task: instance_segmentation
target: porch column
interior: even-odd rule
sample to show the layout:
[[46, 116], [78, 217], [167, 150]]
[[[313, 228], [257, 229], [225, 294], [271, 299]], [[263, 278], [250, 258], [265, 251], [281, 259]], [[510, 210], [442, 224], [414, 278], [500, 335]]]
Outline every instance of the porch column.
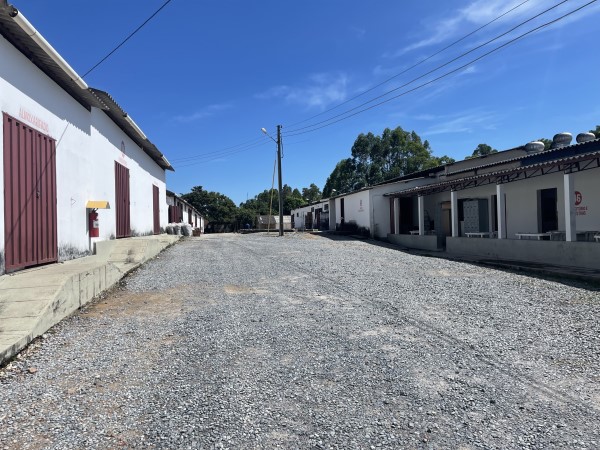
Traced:
[[425, 235], [425, 225], [424, 196], [420, 195], [418, 197], [418, 208], [419, 230], [419, 235]]
[[576, 214], [574, 202], [575, 200], [574, 175], [570, 173], [564, 173], [564, 193], [565, 215], [565, 221], [566, 241], [571, 242], [576, 241]]
[[506, 220], [506, 208], [505, 193], [504, 184], [496, 184], [497, 206], [498, 228], [498, 239], [507, 239]]
[[394, 212], [394, 229], [393, 231], [396, 235], [400, 234], [400, 199], [398, 198], [394, 198], [393, 210]]
[[459, 227], [458, 202], [457, 191], [451, 191], [451, 219], [452, 237], [460, 237], [460, 232]]

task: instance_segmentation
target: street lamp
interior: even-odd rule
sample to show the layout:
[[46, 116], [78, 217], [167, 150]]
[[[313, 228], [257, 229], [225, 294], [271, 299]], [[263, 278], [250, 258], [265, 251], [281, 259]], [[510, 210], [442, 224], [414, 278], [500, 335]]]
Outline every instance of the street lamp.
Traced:
[[279, 204], [279, 236], [284, 236], [283, 227], [283, 211], [282, 180], [281, 157], [281, 125], [277, 125], [277, 140], [270, 136], [265, 128], [261, 129], [263, 133], [273, 140], [277, 145], [278, 176], [278, 182]]

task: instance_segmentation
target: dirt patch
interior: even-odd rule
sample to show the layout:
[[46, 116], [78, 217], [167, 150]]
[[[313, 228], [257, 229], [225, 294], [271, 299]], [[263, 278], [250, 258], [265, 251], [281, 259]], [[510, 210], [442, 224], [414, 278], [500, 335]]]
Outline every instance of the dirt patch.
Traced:
[[116, 291], [109, 297], [100, 300], [83, 309], [81, 315], [84, 317], [101, 318], [112, 317], [125, 317], [134, 316], [138, 318], [153, 316], [172, 317], [181, 315], [184, 309], [184, 298], [188, 296], [192, 291], [192, 286], [183, 285], [179, 287], [157, 292], [131, 292], [124, 290]]

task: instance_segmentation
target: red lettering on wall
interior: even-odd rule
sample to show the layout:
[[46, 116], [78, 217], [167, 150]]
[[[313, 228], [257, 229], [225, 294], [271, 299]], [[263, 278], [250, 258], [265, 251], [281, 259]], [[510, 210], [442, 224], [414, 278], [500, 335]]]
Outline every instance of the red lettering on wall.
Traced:
[[23, 108], [20, 108], [19, 113], [19, 118], [28, 123], [47, 134], [49, 134], [49, 127], [47, 123], [28, 111]]

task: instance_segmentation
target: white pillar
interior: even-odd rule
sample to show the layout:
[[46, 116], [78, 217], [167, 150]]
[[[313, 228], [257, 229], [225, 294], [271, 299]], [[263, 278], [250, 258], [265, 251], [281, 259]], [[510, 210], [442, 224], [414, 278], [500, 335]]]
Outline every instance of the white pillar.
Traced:
[[498, 239], [507, 239], [506, 220], [506, 211], [505, 190], [503, 184], [496, 184], [497, 206], [498, 230]]
[[400, 234], [400, 223], [399, 225], [400, 219], [400, 199], [398, 198], [394, 198], [393, 203], [394, 224], [394, 228], [393, 233], [397, 235]]
[[418, 207], [419, 229], [419, 235], [424, 235], [425, 233], [425, 227], [424, 200], [424, 196], [419, 195], [418, 198]]
[[565, 215], [565, 221], [566, 241], [572, 242], [576, 240], [576, 213], [574, 204], [575, 200], [574, 175], [565, 173], [564, 176], [564, 193]]
[[459, 227], [458, 202], [457, 191], [451, 191], [451, 219], [452, 237], [460, 237], [460, 232]]

